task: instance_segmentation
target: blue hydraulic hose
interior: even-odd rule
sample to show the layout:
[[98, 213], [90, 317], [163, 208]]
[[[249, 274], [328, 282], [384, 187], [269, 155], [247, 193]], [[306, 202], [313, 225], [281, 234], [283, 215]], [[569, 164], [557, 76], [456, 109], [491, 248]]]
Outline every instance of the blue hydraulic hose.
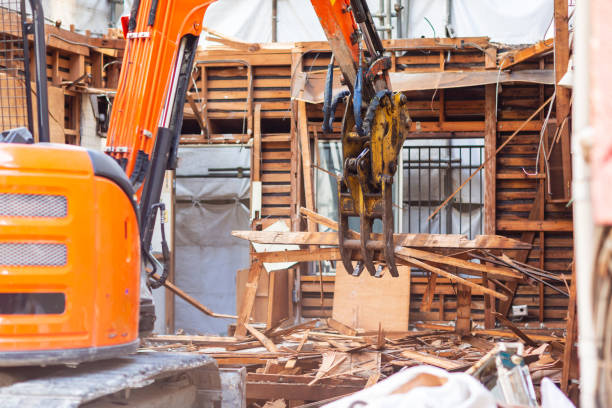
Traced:
[[355, 122], [358, 134], [363, 137], [363, 128], [362, 130], [363, 121], [361, 116], [362, 102], [362, 95], [363, 75], [363, 71], [361, 65], [357, 72], [357, 76], [355, 85], [354, 89], [353, 100], [353, 106]]

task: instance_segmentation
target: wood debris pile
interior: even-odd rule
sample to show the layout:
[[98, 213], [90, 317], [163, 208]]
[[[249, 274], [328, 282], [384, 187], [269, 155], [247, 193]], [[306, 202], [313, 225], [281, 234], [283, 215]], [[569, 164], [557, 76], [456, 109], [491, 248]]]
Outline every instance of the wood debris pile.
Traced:
[[[441, 368], [451, 372], [465, 372], [477, 363], [501, 341], [512, 342], [521, 337], [511, 331], [495, 330], [475, 330], [467, 335], [458, 335], [451, 326], [417, 325], [416, 330], [403, 333], [387, 333], [383, 331], [363, 333], [331, 319], [310, 321], [295, 325], [283, 325], [267, 330], [246, 324], [248, 335], [243, 337], [198, 336], [182, 335], [161, 335], [147, 338], [142, 345], [146, 351], [182, 351], [207, 354], [215, 358], [220, 366], [245, 366], [247, 370], [247, 400], [260, 406], [266, 404], [278, 407], [299, 405], [317, 401], [333, 400], [371, 386], [404, 368], [425, 364]], [[558, 383], [561, 377], [564, 338], [548, 331], [533, 331], [520, 333], [529, 338], [533, 345], [525, 345], [524, 357], [536, 386], [544, 376]]]

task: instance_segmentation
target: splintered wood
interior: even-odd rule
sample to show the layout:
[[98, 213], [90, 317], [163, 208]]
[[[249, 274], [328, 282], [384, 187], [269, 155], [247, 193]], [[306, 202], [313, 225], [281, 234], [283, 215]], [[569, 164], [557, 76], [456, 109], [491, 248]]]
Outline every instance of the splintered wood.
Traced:
[[426, 364], [454, 372], [466, 371], [476, 364], [501, 341], [520, 341], [525, 337], [529, 338], [531, 346], [525, 346], [524, 356], [536, 385], [544, 376], [560, 381], [563, 357], [563, 337], [550, 332], [544, 336], [542, 330], [513, 329], [520, 331], [520, 335], [511, 331], [498, 330], [494, 331], [468, 330], [465, 335], [458, 335], [451, 326], [416, 327], [418, 331], [387, 333], [381, 329], [366, 332], [360, 331], [331, 319], [323, 320], [314, 319], [300, 324], [287, 323], [276, 328], [266, 330], [254, 324], [245, 324], [248, 335], [243, 337], [193, 336], [186, 335], [156, 336], [144, 340], [144, 349], [152, 352], [172, 350], [205, 353], [215, 358], [220, 366], [247, 366], [247, 400], [262, 406], [268, 401], [269, 406], [294, 406], [309, 402], [330, 400], [356, 392], [390, 376], [403, 368]]

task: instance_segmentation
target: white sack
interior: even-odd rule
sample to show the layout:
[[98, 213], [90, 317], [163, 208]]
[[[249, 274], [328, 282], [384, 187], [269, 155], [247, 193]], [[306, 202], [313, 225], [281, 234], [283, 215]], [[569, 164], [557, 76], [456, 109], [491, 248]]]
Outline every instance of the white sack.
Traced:
[[[357, 401], [362, 401], [366, 404], [355, 404], [355, 406], [366, 406], [370, 408], [395, 408], [399, 407], [422, 408], [493, 408], [497, 407], [494, 397], [482, 384], [472, 377], [464, 373], [449, 373], [441, 369], [429, 366], [417, 366], [398, 372], [387, 379], [371, 387], [324, 406], [328, 408], [347, 408]], [[405, 393], [392, 394], [396, 390], [421, 374], [428, 374], [448, 379], [445, 384], [435, 387], [416, 387]]]

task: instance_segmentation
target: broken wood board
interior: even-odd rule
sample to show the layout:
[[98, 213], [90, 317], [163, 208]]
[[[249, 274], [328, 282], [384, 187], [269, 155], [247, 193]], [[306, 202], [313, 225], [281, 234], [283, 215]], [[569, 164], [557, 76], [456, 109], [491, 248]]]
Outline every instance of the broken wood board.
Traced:
[[345, 325], [355, 329], [362, 329], [366, 331], [378, 331], [380, 322], [384, 331], [407, 331], [409, 322], [410, 298], [410, 267], [398, 265], [399, 277], [395, 278], [386, 272], [381, 278], [374, 278], [364, 271], [360, 276], [356, 277], [346, 272], [339, 261], [337, 267], [332, 315], [333, 319]]

